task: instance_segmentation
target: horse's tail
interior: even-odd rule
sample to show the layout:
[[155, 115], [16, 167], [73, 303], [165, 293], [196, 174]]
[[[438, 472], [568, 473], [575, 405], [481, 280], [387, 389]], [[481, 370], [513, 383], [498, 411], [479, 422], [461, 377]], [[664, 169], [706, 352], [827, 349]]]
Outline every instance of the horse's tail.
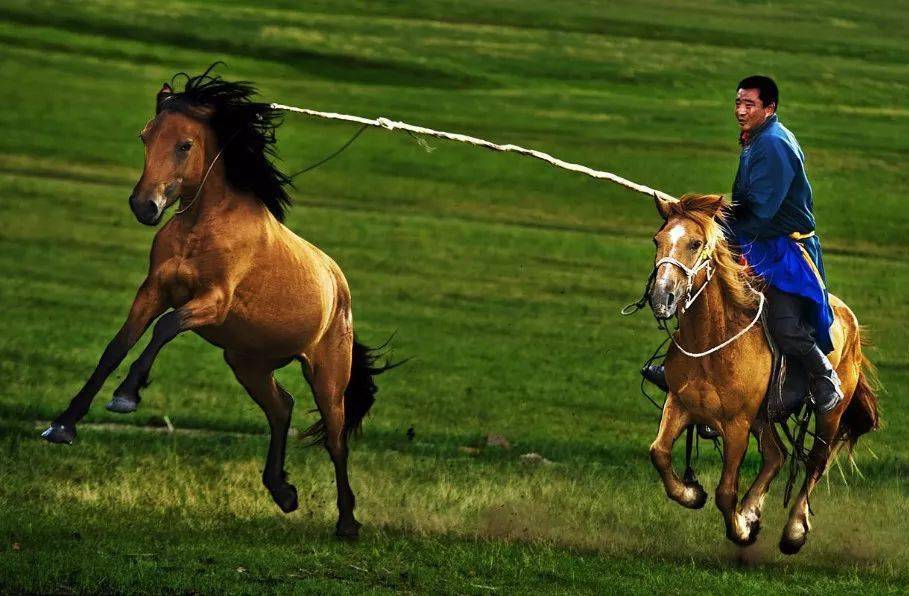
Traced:
[[377, 348], [370, 348], [358, 342], [355, 337], [353, 345], [350, 381], [344, 393], [345, 418], [344, 431], [347, 437], [360, 430], [363, 419], [373, 405], [378, 388], [375, 383], [374, 377], [403, 363], [392, 363], [386, 359], [380, 365], [379, 361], [384, 355], [381, 351], [391, 340]]
[[867, 346], [868, 342], [859, 328], [855, 341], [853, 349], [857, 352], [856, 356], [861, 357], [861, 366], [857, 383], [850, 402], [842, 416], [838, 436], [838, 442], [845, 446], [850, 454], [860, 436], [878, 428], [880, 421], [878, 409], [878, 399], [876, 393], [880, 386], [876, 368], [864, 354], [862, 350], [862, 346]]
[[[374, 379], [379, 374], [403, 364], [407, 360], [393, 363], [388, 360], [382, 350], [390, 343], [391, 338], [378, 348], [371, 348], [358, 342], [355, 336], [353, 341], [350, 379], [344, 393], [344, 438], [349, 439], [350, 435], [360, 430], [363, 419], [373, 405], [378, 388]], [[327, 430], [324, 420], [320, 419], [306, 430], [302, 436], [312, 439], [309, 445], [324, 444]]]

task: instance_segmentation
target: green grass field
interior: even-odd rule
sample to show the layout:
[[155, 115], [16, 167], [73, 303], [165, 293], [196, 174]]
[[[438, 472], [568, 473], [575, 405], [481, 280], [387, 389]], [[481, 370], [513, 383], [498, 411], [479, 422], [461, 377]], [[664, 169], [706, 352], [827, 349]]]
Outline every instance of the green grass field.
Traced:
[[[269, 0], [55, 2], [8, 0], [0, 5], [0, 407], [0, 592], [385, 592], [743, 592], [903, 593], [909, 589], [909, 263], [909, 169], [909, 45], [904, 32], [909, 13], [899, 2], [736, 2], [701, 0], [608, 3], [519, 1], [348, 2]], [[120, 418], [102, 409], [125, 366], [105, 385], [72, 448], [47, 445], [37, 435], [79, 388], [120, 323], [145, 272], [153, 230], [135, 223], [126, 200], [143, 167], [138, 133], [153, 112], [154, 92], [177, 71], [199, 72], [217, 59], [226, 78], [254, 80], [267, 100], [332, 111], [387, 117], [537, 148], [671, 192], [728, 192], [739, 155], [731, 104], [737, 79], [757, 71], [773, 75], [781, 85], [781, 120], [796, 132], [807, 154], [831, 290], [852, 306], [874, 340], [869, 354], [881, 370], [884, 429], [862, 440], [856, 454], [864, 477], [833, 469], [814, 497], [814, 530], [802, 554], [786, 559], [775, 549], [784, 518], [781, 480], [772, 490], [759, 543], [744, 551], [728, 544], [715, 506], [693, 513], [667, 500], [647, 455], [659, 415], [639, 394], [637, 369], [661, 337], [648, 313], [622, 319], [619, 308], [638, 297], [652, 262], [651, 236], [659, 221], [649, 199], [529, 160], [435, 140], [430, 154], [405, 135], [369, 130], [341, 157], [299, 179], [288, 226], [335, 257], [351, 283], [357, 332], [374, 345], [396, 330], [396, 355], [414, 360], [381, 378], [378, 400], [352, 452], [351, 473], [364, 533], [356, 544], [334, 540], [334, 476], [326, 453], [290, 442], [287, 470], [301, 493], [301, 510], [284, 517], [259, 482], [267, 445], [265, 417], [234, 380], [217, 350], [191, 334], [176, 339], [160, 356], [139, 412]], [[284, 168], [301, 169], [339, 147], [356, 129], [290, 115], [278, 135]], [[297, 399], [295, 429], [310, 425], [312, 399], [294, 365], [278, 374]], [[697, 470], [711, 495], [720, 471], [719, 455], [703, 443]], [[504, 434], [513, 447], [465, 452], [490, 433]], [[749, 483], [760, 464], [753, 443], [742, 476]], [[540, 452], [552, 465], [522, 464], [526, 452]], [[165, 416], [177, 432], [160, 431]]]

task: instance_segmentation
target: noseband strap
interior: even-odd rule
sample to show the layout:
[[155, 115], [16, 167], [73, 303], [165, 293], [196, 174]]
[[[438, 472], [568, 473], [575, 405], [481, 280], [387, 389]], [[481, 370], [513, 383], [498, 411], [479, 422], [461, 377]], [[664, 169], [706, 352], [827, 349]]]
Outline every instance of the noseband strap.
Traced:
[[[695, 300], [703, 291], [712, 278], [714, 270], [711, 264], [712, 260], [712, 250], [705, 249], [699, 256], [699, 260], [694, 267], [690, 268], [680, 261], [672, 257], [664, 257], [657, 262], [654, 267], [654, 274], [663, 264], [668, 264], [676, 266], [682, 269], [685, 273], [687, 277], [687, 288], [686, 301], [682, 309], [687, 310]], [[705, 282], [700, 287], [692, 296], [691, 292], [694, 284], [694, 279], [699, 272], [705, 269], [707, 273]]]

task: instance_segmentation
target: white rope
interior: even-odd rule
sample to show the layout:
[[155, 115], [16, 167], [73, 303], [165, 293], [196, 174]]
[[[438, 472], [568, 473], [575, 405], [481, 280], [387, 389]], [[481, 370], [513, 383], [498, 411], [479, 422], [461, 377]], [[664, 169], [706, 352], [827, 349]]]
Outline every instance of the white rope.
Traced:
[[670, 202], [678, 201], [675, 197], [661, 191], [633, 182], [609, 172], [596, 170], [582, 165], [564, 161], [544, 152], [526, 148], [511, 144], [500, 145], [483, 139], [462, 134], [440, 131], [392, 120], [382, 117], [371, 119], [350, 115], [300, 108], [272, 102], [270, 108], [299, 113], [320, 118], [352, 122], [393, 131], [398, 130], [465, 143], [495, 151], [516, 153], [538, 159], [560, 168], [584, 174], [594, 178], [608, 180], [635, 191]]
[[741, 337], [756, 325], [760, 319], [765, 303], [765, 298], [764, 294], [749, 286], [752, 292], [758, 294], [760, 298], [759, 307], [755, 316], [751, 323], [732, 337], [720, 344], [703, 352], [695, 353], [689, 352], [683, 348], [676, 340], [674, 335], [670, 334], [671, 341], [681, 352], [687, 356], [694, 358], [698, 358], [709, 355], [729, 345]]

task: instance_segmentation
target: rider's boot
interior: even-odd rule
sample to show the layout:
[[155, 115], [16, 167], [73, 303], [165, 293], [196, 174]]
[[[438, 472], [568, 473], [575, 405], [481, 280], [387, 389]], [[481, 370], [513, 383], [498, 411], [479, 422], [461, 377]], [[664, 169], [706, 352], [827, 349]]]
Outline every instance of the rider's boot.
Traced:
[[653, 384], [665, 392], [668, 392], [668, 385], [665, 378], [665, 370], [663, 365], [652, 364], [648, 363], [640, 371], [642, 376], [649, 382]]
[[801, 360], [808, 374], [810, 391], [816, 414], [820, 415], [829, 412], [839, 404], [843, 398], [843, 394], [840, 384], [840, 380], [826, 355], [816, 345], [808, 353], [802, 356]]

